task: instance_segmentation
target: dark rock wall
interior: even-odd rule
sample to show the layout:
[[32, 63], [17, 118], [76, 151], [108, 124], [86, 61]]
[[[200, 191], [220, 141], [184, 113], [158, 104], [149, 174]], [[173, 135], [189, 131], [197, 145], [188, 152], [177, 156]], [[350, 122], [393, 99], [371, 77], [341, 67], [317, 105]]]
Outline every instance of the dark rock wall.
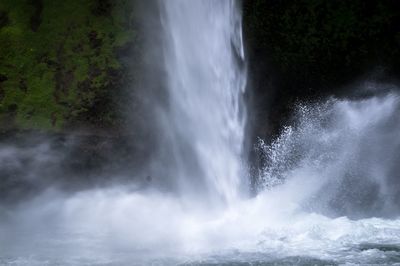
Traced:
[[396, 79], [400, 73], [400, 2], [395, 0], [368, 1], [362, 0], [343, 1], [339, 0], [243, 0], [245, 33], [249, 55], [250, 73], [252, 82], [250, 86], [256, 95], [255, 99], [257, 134], [260, 135], [276, 133], [289, 115], [294, 102], [299, 100], [304, 101], [312, 100], [334, 94], [339, 96], [348, 94], [348, 89], [345, 85], [374, 74], [376, 79]]

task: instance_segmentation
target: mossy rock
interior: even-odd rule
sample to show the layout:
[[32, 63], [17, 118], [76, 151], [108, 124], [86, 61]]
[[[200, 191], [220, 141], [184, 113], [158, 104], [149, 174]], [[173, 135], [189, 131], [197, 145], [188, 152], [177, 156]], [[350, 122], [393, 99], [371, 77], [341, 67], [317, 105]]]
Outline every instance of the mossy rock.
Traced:
[[[99, 102], [99, 97], [107, 97], [100, 100], [109, 114], [90, 112], [91, 120], [99, 122], [103, 126], [114, 125], [117, 108], [106, 107], [114, 104], [113, 92], [123, 85], [115, 83], [115, 77], [108, 75], [113, 71], [123, 71], [115, 50], [136, 39], [136, 30], [131, 26], [132, 12], [131, 2], [127, 0], [108, 1], [104, 0], [77, 0], [65, 1], [43, 0], [1, 0], [0, 6], [0, 127], [33, 128], [59, 130], [86, 118], [85, 113]], [[12, 120], [10, 116], [10, 106], [17, 106], [12, 108]]]

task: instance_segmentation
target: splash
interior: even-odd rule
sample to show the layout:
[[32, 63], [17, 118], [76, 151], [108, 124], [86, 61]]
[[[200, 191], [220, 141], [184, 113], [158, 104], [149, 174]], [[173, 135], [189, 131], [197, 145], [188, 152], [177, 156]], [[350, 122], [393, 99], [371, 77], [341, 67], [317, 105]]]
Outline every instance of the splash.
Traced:
[[309, 188], [299, 187], [296, 194], [305, 194], [305, 208], [332, 216], [343, 215], [355, 218], [375, 216], [395, 216], [399, 214], [399, 200], [398, 161], [398, 156], [400, 152], [400, 143], [398, 139], [399, 126], [399, 98], [396, 94], [355, 101], [330, 99], [327, 103], [311, 105], [298, 105], [296, 125], [285, 128], [281, 136], [268, 146], [262, 143], [265, 163], [259, 177], [262, 187], [270, 189], [289, 180], [297, 180], [306, 184], [312, 180], [313, 184], [308, 184]]

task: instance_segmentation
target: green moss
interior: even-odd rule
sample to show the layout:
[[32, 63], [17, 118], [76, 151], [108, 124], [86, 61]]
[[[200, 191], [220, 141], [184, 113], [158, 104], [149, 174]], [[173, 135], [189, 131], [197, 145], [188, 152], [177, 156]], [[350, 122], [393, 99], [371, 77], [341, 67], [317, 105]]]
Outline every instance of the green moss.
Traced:
[[[110, 79], [108, 72], [110, 68], [118, 70], [121, 66], [114, 52], [117, 47], [125, 45], [135, 34], [129, 25], [130, 14], [129, 3], [123, 0], [113, 1], [110, 14], [99, 15], [105, 12], [95, 12], [97, 0], [76, 0], [64, 1], [44, 0], [40, 1], [24, 0], [1, 0], [0, 5], [1, 14], [7, 14], [8, 23], [0, 29], [0, 74], [8, 78], [0, 84], [3, 97], [0, 103], [0, 116], [14, 117], [15, 126], [21, 128], [40, 128], [57, 130], [82, 118], [82, 113], [92, 108], [93, 100], [98, 95], [104, 95], [103, 91], [109, 89]], [[33, 30], [32, 24], [33, 16], [39, 16], [34, 19], [40, 22], [37, 29]], [[40, 7], [34, 5], [40, 2]], [[42, 8], [38, 14], [38, 7]]]

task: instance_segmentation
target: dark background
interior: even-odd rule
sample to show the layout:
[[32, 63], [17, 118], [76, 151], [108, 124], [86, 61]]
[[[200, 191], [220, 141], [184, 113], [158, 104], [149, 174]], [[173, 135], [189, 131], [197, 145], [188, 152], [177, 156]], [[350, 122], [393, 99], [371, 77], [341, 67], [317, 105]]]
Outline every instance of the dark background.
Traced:
[[258, 135], [274, 134], [290, 115], [291, 108], [296, 101], [314, 101], [332, 95], [343, 97], [351, 95], [353, 86], [358, 82], [367, 80], [396, 83], [400, 73], [400, 1], [392, 0], [370, 1], [357, 0], [351, 1], [329, 0], [255, 0], [249, 1], [243, 0], [243, 6], [246, 41], [249, 56], [251, 87], [254, 91], [257, 114], [256, 121]]

